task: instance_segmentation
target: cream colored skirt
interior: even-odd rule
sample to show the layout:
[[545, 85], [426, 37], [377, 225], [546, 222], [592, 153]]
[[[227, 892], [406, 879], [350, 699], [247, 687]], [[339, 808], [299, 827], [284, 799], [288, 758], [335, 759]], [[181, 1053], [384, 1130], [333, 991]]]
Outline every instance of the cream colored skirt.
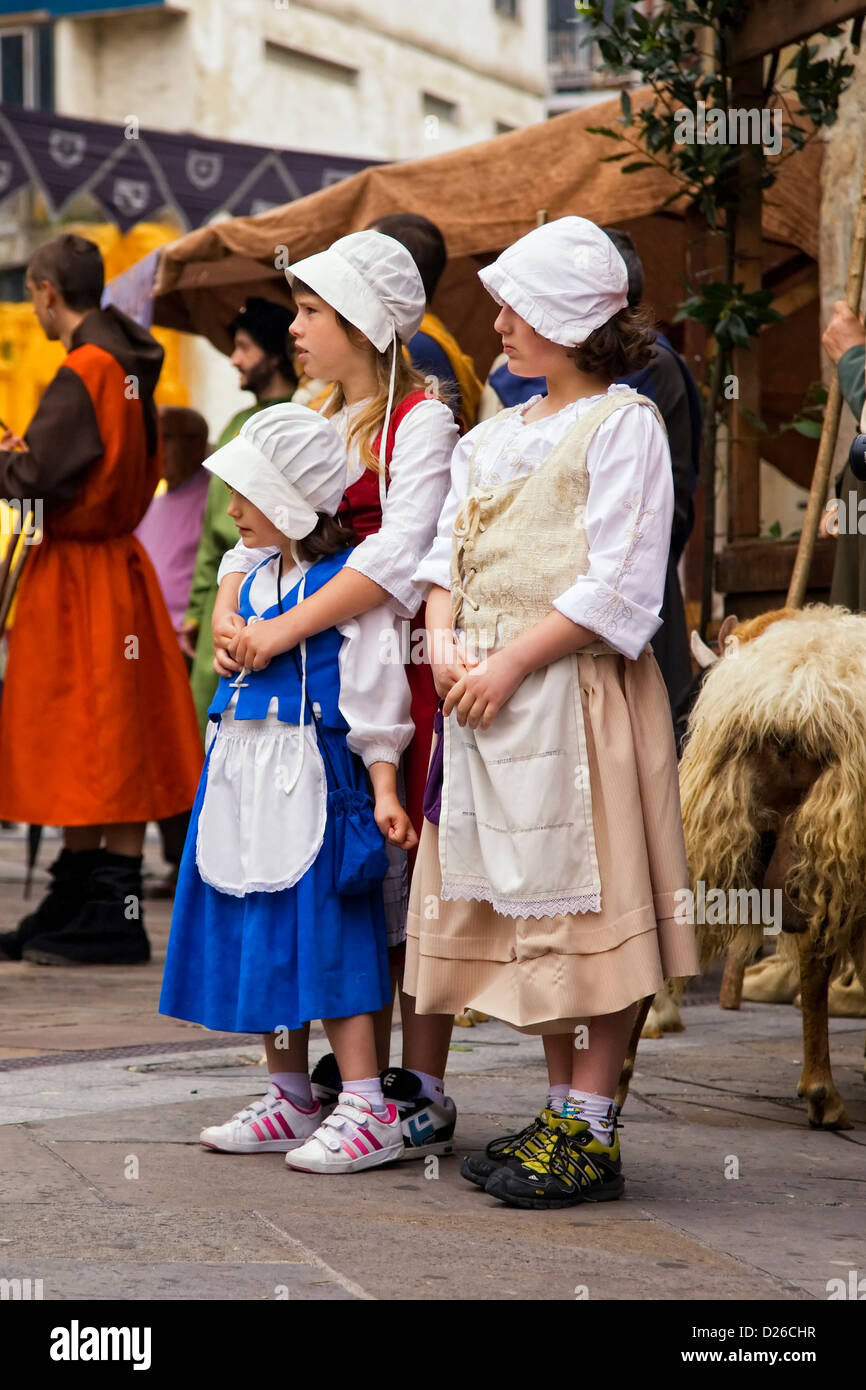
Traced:
[[666, 978], [691, 976], [699, 972], [693, 926], [675, 921], [676, 892], [689, 886], [681, 819], [675, 746], [667, 692], [654, 656], [648, 649], [635, 661], [609, 654], [577, 657], [589, 763], [594, 830], [602, 890], [602, 912], [519, 920], [497, 914], [488, 902], [441, 900], [437, 827], [425, 820], [410, 891], [404, 988], [415, 997], [418, 1013], [455, 1013], [472, 1006], [529, 1033], [568, 1033], [587, 1018], [615, 1012], [659, 990]]

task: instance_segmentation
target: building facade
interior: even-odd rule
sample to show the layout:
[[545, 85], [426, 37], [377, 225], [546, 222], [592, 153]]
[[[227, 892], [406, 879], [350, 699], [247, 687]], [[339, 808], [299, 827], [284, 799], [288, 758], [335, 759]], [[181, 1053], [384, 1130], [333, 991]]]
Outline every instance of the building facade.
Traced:
[[478, 141], [543, 118], [546, 93], [545, 0], [328, 0], [176, 0], [145, 4], [137, 0], [52, 0], [0, 19], [3, 73], [0, 100], [113, 123], [133, 114], [144, 125], [226, 139], [382, 159], [408, 159]]
[[[545, 0], [40, 0], [6, 0], [0, 15], [0, 102], [118, 125], [134, 119], [142, 127], [286, 149], [329, 152], [378, 160], [407, 160], [445, 152], [544, 119], [547, 89]], [[191, 404], [206, 414], [213, 435], [249, 397], [238, 392], [234, 368], [206, 342], [183, 338], [180, 348]], [[21, 298], [22, 269], [33, 247], [51, 232], [44, 208], [27, 192], [0, 205], [0, 300]], [[79, 219], [99, 218], [99, 208], [69, 204], [63, 216]], [[185, 230], [165, 216], [173, 234]]]

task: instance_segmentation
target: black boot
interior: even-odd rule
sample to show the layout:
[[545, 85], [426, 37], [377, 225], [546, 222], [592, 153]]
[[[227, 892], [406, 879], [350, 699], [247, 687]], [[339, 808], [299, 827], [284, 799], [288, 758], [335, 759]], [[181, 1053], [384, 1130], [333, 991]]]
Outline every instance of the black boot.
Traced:
[[91, 871], [86, 899], [76, 914], [61, 930], [50, 935], [33, 937], [22, 950], [23, 959], [40, 964], [71, 965], [127, 965], [148, 962], [150, 949], [142, 918], [142, 856], [125, 856], [105, 851], [103, 862]]
[[91, 871], [104, 860], [105, 851], [101, 849], [74, 853], [64, 848], [48, 870], [53, 881], [48, 893], [36, 909], [22, 919], [14, 931], [0, 934], [0, 959], [21, 960], [23, 946], [35, 937], [47, 937], [62, 929], [73, 917], [87, 898]]

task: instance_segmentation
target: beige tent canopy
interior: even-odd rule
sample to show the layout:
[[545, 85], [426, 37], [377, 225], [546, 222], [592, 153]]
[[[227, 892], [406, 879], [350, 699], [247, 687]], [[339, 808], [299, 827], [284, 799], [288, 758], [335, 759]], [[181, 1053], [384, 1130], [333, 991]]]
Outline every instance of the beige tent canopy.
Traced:
[[[250, 293], [289, 301], [288, 286], [279, 266], [325, 248], [331, 241], [391, 211], [414, 211], [428, 216], [443, 229], [450, 259], [434, 305], [484, 374], [500, 345], [491, 328], [496, 309], [477, 279], [477, 270], [546, 215], [548, 219], [575, 213], [631, 231], [645, 264], [648, 301], [659, 318], [670, 323], [683, 296], [686, 259], [685, 199], [663, 208], [678, 183], [659, 165], [630, 174], [601, 160], [622, 147], [588, 131], [589, 126], [616, 126], [620, 102], [611, 101], [553, 118], [538, 125], [449, 153], [410, 162], [370, 167], [334, 186], [257, 216], [227, 220], [189, 234], [161, 250], [155, 283], [154, 323], [207, 335], [222, 351], [231, 349], [226, 325]], [[819, 377], [817, 319], [817, 253], [821, 146], [815, 142], [783, 163], [776, 184], [764, 195], [765, 279], [794, 318], [762, 335], [761, 351], [765, 417], [770, 425], [793, 416], [809, 383]], [[809, 479], [814, 450], [807, 441], [789, 434], [780, 466], [792, 476]], [[709, 271], [721, 262], [720, 250], [709, 243], [704, 255]], [[634, 107], [650, 93], [633, 93]]]

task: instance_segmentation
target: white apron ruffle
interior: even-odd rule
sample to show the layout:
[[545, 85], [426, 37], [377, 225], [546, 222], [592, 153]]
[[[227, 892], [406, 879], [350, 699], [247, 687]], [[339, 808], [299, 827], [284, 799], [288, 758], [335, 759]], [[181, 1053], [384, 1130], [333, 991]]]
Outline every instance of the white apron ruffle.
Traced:
[[[206, 788], [198, 825], [195, 859], [203, 881], [223, 893], [240, 897], [252, 892], [277, 892], [293, 887], [312, 866], [322, 845], [326, 821], [327, 789], [324, 768], [313, 727], [289, 725], [272, 714], [264, 720], [236, 720], [229, 708], [223, 714], [210, 754]], [[292, 834], [286, 835], [286, 797], [292, 799]], [[301, 736], [304, 740], [303, 758], [299, 758]]]

